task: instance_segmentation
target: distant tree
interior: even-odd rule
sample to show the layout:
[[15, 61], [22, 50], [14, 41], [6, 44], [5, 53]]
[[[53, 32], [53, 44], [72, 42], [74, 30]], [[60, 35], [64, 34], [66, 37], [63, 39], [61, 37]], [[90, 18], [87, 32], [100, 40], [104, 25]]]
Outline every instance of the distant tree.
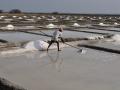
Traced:
[[52, 12], [52, 14], [59, 14], [59, 12]]
[[0, 10], [0, 13], [3, 13], [3, 10]]
[[12, 9], [12, 10], [8, 12], [10, 13], [22, 13], [21, 10], [17, 9]]

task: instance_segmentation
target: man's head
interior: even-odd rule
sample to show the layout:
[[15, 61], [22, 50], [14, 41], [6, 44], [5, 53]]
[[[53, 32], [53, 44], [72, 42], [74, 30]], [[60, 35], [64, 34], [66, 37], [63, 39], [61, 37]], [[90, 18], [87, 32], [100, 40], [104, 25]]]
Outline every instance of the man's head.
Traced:
[[61, 28], [59, 28], [59, 31], [62, 32], [64, 30]]

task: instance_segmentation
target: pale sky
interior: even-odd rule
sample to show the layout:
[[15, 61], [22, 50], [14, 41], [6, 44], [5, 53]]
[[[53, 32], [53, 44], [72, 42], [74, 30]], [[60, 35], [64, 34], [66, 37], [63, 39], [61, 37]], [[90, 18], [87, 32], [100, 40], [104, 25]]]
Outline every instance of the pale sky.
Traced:
[[0, 9], [6, 11], [8, 11], [12, 9], [20, 9], [21, 11], [34, 12], [53, 12], [55, 11], [69, 13], [97, 13], [114, 14], [120, 14], [120, 0], [0, 0]]

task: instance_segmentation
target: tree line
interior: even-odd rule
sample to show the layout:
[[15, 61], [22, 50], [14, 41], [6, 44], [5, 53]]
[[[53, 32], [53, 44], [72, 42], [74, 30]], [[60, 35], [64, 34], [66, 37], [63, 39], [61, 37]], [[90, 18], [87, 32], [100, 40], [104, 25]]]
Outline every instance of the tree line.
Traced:
[[[18, 9], [13, 9], [9, 11], [7, 12], [9, 13], [22, 13], [22, 11]], [[0, 10], [0, 13], [4, 13], [6, 11]]]

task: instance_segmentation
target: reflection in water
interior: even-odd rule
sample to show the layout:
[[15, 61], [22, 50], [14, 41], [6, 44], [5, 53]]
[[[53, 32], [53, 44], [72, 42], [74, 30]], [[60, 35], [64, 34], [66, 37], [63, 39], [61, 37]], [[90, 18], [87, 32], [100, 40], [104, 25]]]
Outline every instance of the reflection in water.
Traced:
[[46, 56], [47, 56], [47, 52], [45, 51], [28, 51], [30, 52], [17, 53], [11, 53], [3, 55], [0, 55], [0, 57], [5, 57], [9, 58], [12, 57], [12, 58], [16, 57], [20, 56], [18, 57], [23, 57], [24, 56], [28, 59], [42, 58]]
[[62, 68], [63, 60], [62, 56], [61, 58], [62, 54], [61, 56], [62, 53], [60, 52], [54, 53], [56, 52], [52, 53], [48, 53], [48, 56], [50, 60], [52, 65], [54, 66], [52, 67], [55, 67], [58, 72], [60, 72]]
[[47, 53], [43, 51], [42, 52], [36, 51], [37, 52], [32, 53], [34, 52], [31, 52], [24, 54], [27, 58], [31, 58], [34, 59], [38, 58], [39, 59], [44, 57], [47, 56]]
[[17, 54], [18, 53], [14, 54], [1, 55], [3, 56], [0, 55], [0, 58], [3, 58], [4, 61], [9, 59], [11, 59], [8, 61], [12, 62], [10, 61], [11, 60], [15, 61], [15, 62], [19, 62], [19, 59], [23, 61], [20, 61], [20, 63], [24, 62], [28, 63], [28, 67], [29, 65], [33, 65], [33, 66], [37, 64], [39, 64], [39, 69], [43, 69], [45, 67], [49, 66], [49, 65], [53, 67], [56, 71], [61, 72], [61, 70], [63, 67], [63, 58], [61, 54], [63, 53], [59, 52], [55, 52], [54, 50], [52, 51], [51, 49], [51, 52], [47, 53], [47, 51], [34, 51], [21, 53]]

